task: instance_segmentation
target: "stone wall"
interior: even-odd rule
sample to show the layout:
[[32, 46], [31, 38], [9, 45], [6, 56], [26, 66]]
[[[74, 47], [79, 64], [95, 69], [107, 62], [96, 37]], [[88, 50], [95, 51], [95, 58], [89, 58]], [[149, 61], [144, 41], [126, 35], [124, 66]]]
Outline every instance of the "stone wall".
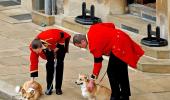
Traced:
[[64, 6], [64, 0], [56, 0], [57, 2], [56, 1], [57, 9], [57, 14], [61, 14], [62, 13], [63, 14], [64, 13], [64, 9], [63, 4]]
[[121, 14], [125, 14], [127, 9], [127, 0], [111, 0], [110, 9], [110, 14], [114, 15]]
[[82, 1], [78, 0], [64, 0], [64, 15], [67, 16], [76, 16], [81, 15], [82, 11], [81, 12], [82, 6], [82, 2], [85, 1], [87, 4], [87, 9], [90, 9], [90, 5], [94, 4], [95, 6], [95, 16], [102, 18], [102, 20], [106, 20], [106, 16], [109, 14], [110, 8], [110, 2], [111, 0], [80, 0]]
[[170, 27], [169, 29], [170, 22], [169, 18], [170, 14], [168, 11], [169, 8], [170, 10], [169, 6], [170, 7], [169, 3], [170, 1], [168, 0], [157, 0], [156, 10], [156, 14], [157, 20], [156, 22], [157, 26], [160, 26], [161, 32], [161, 37], [167, 39], [169, 39], [170, 31]]
[[21, 4], [22, 8], [23, 8], [27, 10], [32, 11], [32, 1], [34, 0], [21, 0]]

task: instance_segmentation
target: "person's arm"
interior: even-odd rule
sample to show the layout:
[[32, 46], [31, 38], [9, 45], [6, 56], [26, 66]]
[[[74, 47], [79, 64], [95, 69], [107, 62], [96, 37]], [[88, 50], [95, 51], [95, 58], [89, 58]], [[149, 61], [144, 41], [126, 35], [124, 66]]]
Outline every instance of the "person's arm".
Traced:
[[97, 79], [101, 69], [102, 65], [102, 60], [103, 60], [102, 56], [100, 57], [96, 58], [98, 57], [94, 57], [94, 61], [93, 74], [91, 76], [92, 79]]
[[31, 50], [30, 59], [30, 77], [38, 77], [38, 57], [40, 56]]
[[57, 42], [55, 51], [59, 51], [58, 50], [61, 46], [65, 45], [65, 52], [68, 52], [69, 44], [69, 40], [70, 42], [71, 35], [67, 34], [69, 33], [60, 32], [60, 35], [62, 33], [61, 37], [62, 35], [62, 37], [58, 43]]
[[65, 52], [68, 53], [69, 51], [69, 44], [71, 36], [69, 35], [65, 40]]
[[92, 73], [91, 78], [89, 82], [88, 86], [87, 86], [89, 91], [92, 92], [94, 88], [94, 81], [97, 79], [101, 69], [102, 65], [102, 59], [103, 61], [102, 54], [99, 52], [95, 52], [94, 54], [93, 52], [94, 58], [94, 62], [93, 73], [92, 71], [93, 75]]
[[93, 53], [94, 59], [93, 71], [91, 77], [91, 78], [95, 80], [96, 79], [97, 79], [101, 69], [102, 65], [103, 57], [102, 56], [102, 52], [101, 54], [98, 50], [98, 52], [95, 52]]

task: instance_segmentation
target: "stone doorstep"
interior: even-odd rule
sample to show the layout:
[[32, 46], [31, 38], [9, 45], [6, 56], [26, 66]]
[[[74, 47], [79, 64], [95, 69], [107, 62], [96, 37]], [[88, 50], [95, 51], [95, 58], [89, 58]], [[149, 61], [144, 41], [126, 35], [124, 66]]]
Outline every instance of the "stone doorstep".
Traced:
[[170, 59], [165, 59], [167, 60], [163, 59], [155, 59], [145, 56], [143, 56], [139, 61], [137, 65], [137, 69], [143, 71], [143, 72], [156, 73], [160, 73], [165, 74], [165, 73], [169, 74], [170, 72]]
[[1, 80], [0, 81], [0, 97], [1, 97], [6, 100], [19, 100], [19, 98], [17, 98], [15, 91], [15, 87], [10, 84], [7, 83]]

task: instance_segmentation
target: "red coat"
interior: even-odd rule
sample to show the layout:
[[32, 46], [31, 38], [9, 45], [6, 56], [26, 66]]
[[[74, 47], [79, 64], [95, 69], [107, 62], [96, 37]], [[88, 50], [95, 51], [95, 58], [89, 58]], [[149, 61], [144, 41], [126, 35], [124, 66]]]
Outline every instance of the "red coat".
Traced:
[[[97, 58], [102, 57], [102, 55], [109, 55], [111, 52], [117, 57], [131, 66], [131, 67], [136, 68], [136, 65], [139, 59], [144, 53], [144, 52], [139, 45], [134, 42], [126, 33], [118, 29], [115, 29], [115, 28], [114, 24], [110, 23], [99, 23], [101, 24], [96, 24], [91, 26], [87, 35], [89, 45], [89, 49], [90, 51], [96, 59]], [[102, 66], [102, 62], [98, 62], [100, 63], [94, 63], [94, 67], [93, 72], [94, 75], [98, 76], [99, 73]]]
[[[44, 31], [39, 34], [38, 34], [36, 38], [40, 39], [43, 43], [44, 42], [48, 43], [48, 48], [51, 48], [49, 49], [54, 50], [56, 48], [56, 44], [59, 43], [66, 43], [64, 44], [68, 46], [69, 41], [71, 37], [68, 33], [64, 32], [64, 34], [64, 35], [62, 38], [60, 32], [63, 32], [62, 30], [54, 29], [50, 29], [45, 31]], [[39, 56], [44, 59], [46, 59], [45, 55], [42, 51], [40, 54], [36, 54], [32, 49], [30, 45], [30, 52], [31, 50], [30, 59], [30, 64], [31, 62], [30, 67], [30, 72], [33, 73], [38, 73], [38, 62], [39, 62], [38, 60]]]

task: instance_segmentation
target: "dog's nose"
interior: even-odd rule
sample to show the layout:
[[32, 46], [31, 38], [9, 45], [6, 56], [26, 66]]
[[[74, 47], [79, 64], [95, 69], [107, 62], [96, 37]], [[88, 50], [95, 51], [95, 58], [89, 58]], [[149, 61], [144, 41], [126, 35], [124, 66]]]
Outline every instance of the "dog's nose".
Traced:
[[77, 82], [74, 83], [77, 84]]

